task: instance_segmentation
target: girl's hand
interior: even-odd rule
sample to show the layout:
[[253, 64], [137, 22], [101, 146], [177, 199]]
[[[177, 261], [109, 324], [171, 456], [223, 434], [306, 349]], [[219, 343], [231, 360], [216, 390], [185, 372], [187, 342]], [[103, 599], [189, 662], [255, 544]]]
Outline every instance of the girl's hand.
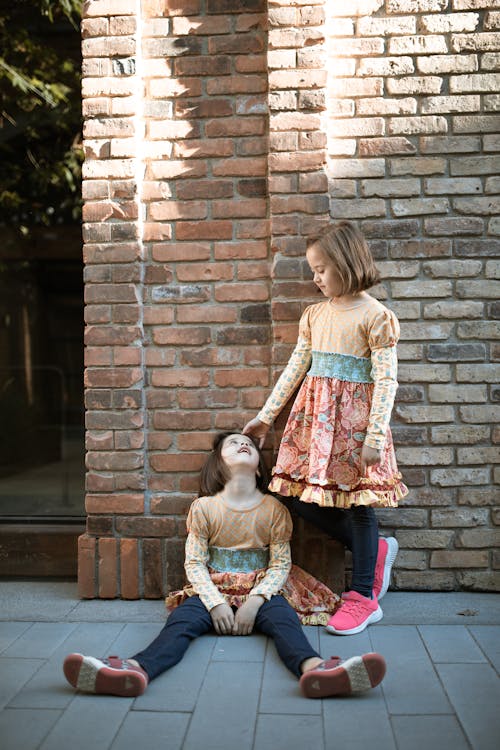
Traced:
[[248, 635], [252, 633], [257, 612], [265, 601], [263, 597], [259, 595], [251, 595], [237, 611], [234, 619], [234, 623], [232, 631], [232, 635]]
[[368, 467], [379, 464], [381, 460], [382, 455], [382, 451], [363, 444], [360, 458], [361, 464], [360, 462], [361, 475], [365, 476]]
[[261, 422], [258, 418], [254, 418], [247, 423], [244, 427], [242, 431], [243, 435], [249, 435], [258, 441], [259, 448], [262, 449], [265, 439], [270, 428], [270, 425]]
[[210, 614], [216, 633], [222, 635], [231, 634], [233, 629], [235, 616], [230, 606], [226, 603], [221, 603], [210, 610]]

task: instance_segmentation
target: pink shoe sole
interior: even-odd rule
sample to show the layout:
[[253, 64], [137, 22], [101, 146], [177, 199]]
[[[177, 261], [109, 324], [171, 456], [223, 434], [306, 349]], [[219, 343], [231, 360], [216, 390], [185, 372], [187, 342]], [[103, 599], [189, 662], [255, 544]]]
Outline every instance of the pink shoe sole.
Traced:
[[386, 671], [386, 664], [384, 658], [376, 653], [368, 653], [361, 656], [353, 657], [343, 662], [336, 668], [323, 670], [317, 669], [304, 673], [300, 679], [300, 687], [304, 696], [308, 698], [319, 698], [335, 696], [346, 696], [364, 692], [378, 685], [382, 681]]
[[98, 659], [78, 654], [70, 654], [65, 660], [63, 666], [64, 675], [70, 684], [76, 689], [89, 693], [114, 695], [124, 697], [135, 697], [143, 694], [148, 683], [146, 676], [137, 669], [115, 669], [105, 664]]

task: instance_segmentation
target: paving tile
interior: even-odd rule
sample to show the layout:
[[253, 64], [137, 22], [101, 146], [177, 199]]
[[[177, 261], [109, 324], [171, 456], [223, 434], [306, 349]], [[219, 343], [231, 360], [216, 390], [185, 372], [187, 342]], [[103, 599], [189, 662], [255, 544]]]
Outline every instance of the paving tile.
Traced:
[[397, 744], [398, 750], [420, 750], [424, 747], [428, 750], [468, 750], [469, 745], [455, 716], [394, 716], [392, 720], [393, 729]]
[[369, 635], [375, 650], [385, 657], [387, 664], [387, 673], [382, 684], [382, 688], [390, 714], [441, 714], [452, 713], [452, 710], [416, 627], [408, 626], [371, 627]]
[[467, 630], [465, 626], [433, 625], [425, 625], [418, 628], [421, 636], [429, 652], [433, 662], [447, 662], [458, 663], [485, 662], [486, 660], [482, 652]]
[[109, 647], [124, 626], [116, 623], [109, 624], [101, 623], [84, 623], [75, 628], [70, 635], [56, 650], [51, 657], [43, 666], [24, 686], [10, 702], [9, 707], [42, 708], [65, 708], [74, 697], [75, 691], [66, 681], [63, 674], [62, 667], [64, 658], [67, 654], [75, 651], [80, 653], [100, 656], [109, 653]]
[[133, 711], [127, 715], [112, 745], [111, 750], [155, 750], [167, 749], [172, 750], [181, 750], [190, 715], [186, 713], [153, 713], [149, 711]]
[[436, 668], [458, 717], [461, 724], [475, 750], [497, 750], [500, 736], [500, 684], [496, 673], [489, 664], [469, 664], [465, 667], [458, 664], [437, 664]]
[[4, 656], [26, 658], [48, 658], [55, 650], [69, 635], [76, 627], [74, 623], [41, 622], [43, 623], [36, 623], [22, 634], [19, 638], [4, 651]]
[[302, 750], [309, 747], [319, 750], [324, 750], [322, 722], [316, 717], [312, 716], [268, 715], [260, 714], [257, 723], [254, 750]]
[[253, 662], [213, 662], [209, 666], [198, 697], [182, 750], [237, 750], [251, 750], [253, 743], [262, 671], [262, 664]]
[[122, 629], [117, 637], [109, 647], [107, 653], [101, 653], [96, 655], [105, 656], [111, 654], [117, 655], [123, 658], [130, 657], [142, 650], [157, 637], [162, 628], [162, 624], [152, 623], [127, 623]]
[[379, 687], [361, 695], [342, 698], [331, 698], [323, 700], [323, 708], [326, 750], [338, 750], [346, 748], [350, 750], [397, 750], [395, 744], [387, 709], [381, 688]]
[[0, 622], [0, 654], [6, 649], [26, 631], [33, 624], [28, 622]]
[[7, 704], [33, 675], [42, 666], [44, 662], [38, 659], [23, 659], [0, 657], [0, 708]]
[[[321, 712], [321, 701], [308, 700], [303, 697], [300, 691], [297, 677], [292, 674], [285, 666], [279, 657], [273, 642], [269, 639], [264, 668], [264, 672], [261, 692], [260, 713], [269, 714], [299, 714], [320, 716]], [[313, 648], [318, 649], [318, 643], [312, 642]]]
[[124, 719], [132, 704], [132, 699], [103, 696], [77, 695], [56, 723], [40, 747], [40, 750], [85, 750], [89, 748], [95, 748], [99, 750], [108, 750]]
[[469, 630], [489, 660], [498, 672], [500, 672], [500, 626], [475, 626], [473, 627], [469, 627]]
[[0, 733], [2, 750], [36, 750], [41, 742], [48, 733], [62, 712], [54, 710], [31, 710], [5, 709], [0, 714]]
[[145, 694], [136, 699], [133, 710], [164, 711], [178, 712], [194, 710], [198, 696], [216, 640], [215, 636], [207, 634], [192, 642], [181, 662], [151, 682]]
[[216, 640], [212, 657], [212, 661], [249, 661], [262, 662], [265, 656], [267, 639], [263, 634], [253, 633], [249, 636], [242, 637], [228, 636], [217, 637]]

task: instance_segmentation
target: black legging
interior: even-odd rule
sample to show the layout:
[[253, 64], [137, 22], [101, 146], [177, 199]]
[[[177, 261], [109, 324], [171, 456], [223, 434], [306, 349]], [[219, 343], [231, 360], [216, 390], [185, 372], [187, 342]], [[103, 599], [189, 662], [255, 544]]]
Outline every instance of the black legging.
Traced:
[[375, 567], [378, 549], [378, 524], [375, 513], [372, 507], [364, 506], [355, 506], [345, 509], [322, 507], [314, 503], [305, 503], [294, 497], [285, 499], [285, 504], [296, 512], [303, 518], [324, 531], [332, 538], [341, 542], [352, 552], [353, 567], [351, 589], [367, 597], [371, 597], [372, 593]]
[[[170, 614], [164, 627], [154, 641], [145, 649], [133, 657], [147, 673], [150, 681], [179, 662], [193, 639], [213, 630], [213, 623], [209, 613], [197, 595], [188, 598]], [[295, 611], [281, 595], [276, 595], [264, 602], [258, 611], [255, 621], [255, 630], [273, 638], [278, 653], [284, 664], [299, 678], [301, 674], [300, 666], [305, 659], [319, 656], [307, 639]]]

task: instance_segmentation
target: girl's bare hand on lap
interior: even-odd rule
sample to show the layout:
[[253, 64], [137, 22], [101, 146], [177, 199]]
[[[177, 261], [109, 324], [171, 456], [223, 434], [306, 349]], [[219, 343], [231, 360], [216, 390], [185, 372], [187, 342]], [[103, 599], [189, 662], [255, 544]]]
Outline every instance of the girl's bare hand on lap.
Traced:
[[367, 468], [378, 464], [381, 462], [381, 457], [382, 451], [371, 447], [364, 444], [361, 451], [360, 462], [361, 476], [365, 476]]
[[232, 633], [234, 635], [248, 635], [252, 633], [257, 613], [264, 602], [264, 598], [259, 595], [249, 596], [249, 597], [237, 611], [235, 617]]
[[220, 635], [224, 635], [231, 634], [234, 626], [235, 616], [230, 606], [226, 603], [221, 603], [210, 610], [210, 614], [216, 633]]

